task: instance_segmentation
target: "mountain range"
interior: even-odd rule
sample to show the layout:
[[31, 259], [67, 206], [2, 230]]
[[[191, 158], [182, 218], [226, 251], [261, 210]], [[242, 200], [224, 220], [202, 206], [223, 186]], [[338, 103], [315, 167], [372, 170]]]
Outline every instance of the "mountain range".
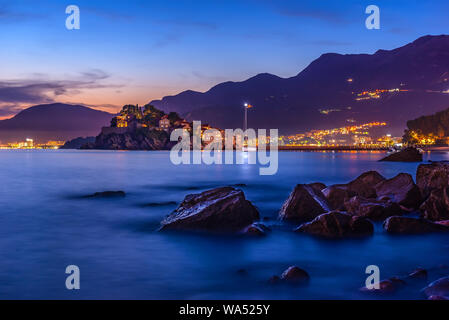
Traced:
[[28, 108], [20, 112], [12, 118], [0, 121], [0, 139], [1, 143], [5, 143], [17, 141], [22, 141], [28, 138], [33, 138], [35, 141], [44, 143], [50, 140], [59, 140], [63, 141], [75, 138], [81, 136], [96, 136], [99, 132], [102, 126], [107, 126], [114, 115], [109, 113], [97, 110], [80, 105], [73, 105], [58, 103], [53, 104], [39, 105]]
[[[430, 114], [449, 107], [449, 35], [422, 37], [402, 47], [391, 50], [379, 50], [373, 54], [345, 54], [327, 53], [322, 55], [294, 77], [282, 78], [265, 72], [242, 82], [223, 82], [203, 93], [190, 90], [149, 102], [154, 106], [165, 111], [175, 111], [190, 120], [200, 120], [221, 128], [234, 128], [243, 126], [244, 103], [249, 103], [255, 107], [248, 111], [248, 126], [254, 128], [279, 128], [281, 133], [295, 133], [307, 130], [330, 128], [376, 121], [388, 122], [387, 131], [401, 136], [408, 120], [426, 114]], [[389, 92], [375, 92], [375, 90], [392, 90]]]
[[[264, 72], [242, 82], [223, 82], [203, 93], [190, 90], [149, 102], [165, 112], [175, 111], [189, 120], [199, 120], [222, 129], [243, 127], [244, 103], [248, 103], [255, 107], [248, 110], [248, 126], [254, 128], [278, 128], [281, 134], [297, 133], [312, 129], [325, 129], [377, 121], [388, 122], [385, 131], [401, 137], [408, 120], [431, 114], [449, 108], [449, 35], [423, 36], [405, 46], [390, 50], [379, 50], [373, 54], [345, 54], [325, 53], [292, 78], [283, 78]], [[0, 121], [0, 142], [4, 143], [22, 140], [29, 137], [41, 142], [49, 140], [69, 140], [77, 137], [96, 136], [103, 126], [109, 125], [113, 114], [78, 105], [55, 103], [31, 107], [22, 111], [12, 118]]]

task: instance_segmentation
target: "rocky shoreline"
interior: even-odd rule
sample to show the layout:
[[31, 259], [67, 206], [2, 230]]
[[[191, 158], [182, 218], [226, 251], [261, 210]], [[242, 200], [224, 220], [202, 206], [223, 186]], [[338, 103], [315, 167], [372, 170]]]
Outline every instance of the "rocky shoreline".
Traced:
[[[366, 237], [374, 235], [374, 222], [383, 222], [383, 231], [392, 234], [418, 234], [440, 232], [449, 232], [449, 162], [433, 162], [419, 165], [416, 176], [416, 184], [411, 174], [401, 173], [391, 179], [387, 179], [375, 171], [367, 171], [349, 183], [327, 186], [321, 183], [299, 184], [295, 187], [280, 209], [278, 216], [279, 222], [288, 225], [295, 225], [293, 232], [331, 239]], [[242, 191], [233, 187], [222, 187], [195, 194], [187, 195], [180, 205], [161, 222], [160, 231], [181, 230], [238, 234], [249, 236], [264, 236], [270, 229], [261, 222], [257, 208], [248, 201]], [[406, 285], [410, 279], [423, 276], [428, 271], [418, 268], [406, 278], [394, 277], [381, 281], [378, 289], [361, 288], [361, 292], [391, 293]], [[269, 283], [307, 283], [309, 278], [308, 273], [297, 266], [292, 266], [280, 276], [275, 275], [269, 279]], [[449, 277], [444, 277], [423, 288], [423, 294], [430, 299], [449, 299]]]
[[[383, 232], [394, 235], [403, 235], [434, 233], [449, 233], [449, 162], [431, 162], [417, 166], [416, 182], [410, 174], [401, 173], [388, 180], [376, 171], [367, 171], [348, 183], [327, 186], [323, 183], [301, 184], [296, 185], [279, 210], [277, 222], [294, 233], [333, 240], [373, 237], [376, 223], [382, 223]], [[259, 213], [258, 208], [246, 199], [244, 192], [235, 185], [211, 189], [200, 193], [187, 195], [174, 211], [164, 218], [160, 224], [159, 232], [171, 232], [188, 231], [248, 237], [265, 237], [271, 230]], [[393, 294], [399, 290], [415, 290], [417, 278], [423, 280], [421, 292], [423, 297], [432, 300], [449, 300], [449, 267], [441, 266], [445, 273], [433, 282], [428, 282], [428, 271], [419, 267], [406, 276], [395, 276], [379, 281], [377, 289], [363, 287], [358, 291], [369, 294]], [[307, 285], [311, 277], [308, 272], [293, 264], [281, 274], [267, 279], [267, 284]], [[84, 196], [83, 198], [118, 198], [127, 196], [123, 191], [105, 191]], [[240, 273], [247, 273], [243, 268]]]

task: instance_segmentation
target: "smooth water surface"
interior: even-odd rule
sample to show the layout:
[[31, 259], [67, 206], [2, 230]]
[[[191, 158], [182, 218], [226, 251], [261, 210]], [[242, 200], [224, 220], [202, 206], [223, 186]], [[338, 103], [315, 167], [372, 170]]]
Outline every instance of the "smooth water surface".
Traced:
[[[378, 223], [374, 237], [355, 240], [324, 240], [291, 232], [293, 227], [280, 224], [276, 219], [278, 210], [296, 184], [320, 181], [327, 184], [344, 183], [369, 170], [377, 170], [389, 179], [401, 171], [414, 175], [418, 164], [377, 162], [384, 154], [377, 152], [279, 152], [279, 172], [273, 176], [259, 176], [259, 165], [172, 165], [167, 152], [68, 151], [0, 151], [0, 298], [39, 299], [55, 298], [68, 299], [291, 299], [354, 299], [369, 298], [358, 293], [358, 288], [365, 284], [365, 267], [374, 263], [380, 267], [382, 278], [406, 274], [417, 267], [429, 268], [434, 279], [443, 272], [439, 265], [448, 263], [449, 235], [391, 236], [385, 234]], [[246, 195], [258, 208], [272, 230], [265, 238], [254, 238], [173, 232], [163, 233], [157, 231], [160, 221], [188, 194], [219, 186], [241, 184]], [[304, 288], [267, 285], [267, 279], [293, 264], [303, 267], [311, 276], [310, 284]], [[81, 273], [81, 289], [68, 291], [65, 287], [65, 267], [73, 264], [79, 266]], [[104, 190], [124, 190], [128, 196], [118, 199], [86, 199], [81, 196]], [[381, 298], [422, 298], [419, 291], [426, 283], [417, 283], [393, 296]], [[449, 159], [448, 153], [432, 153], [425, 156], [434, 160]], [[245, 268], [246, 273], [237, 271]]]

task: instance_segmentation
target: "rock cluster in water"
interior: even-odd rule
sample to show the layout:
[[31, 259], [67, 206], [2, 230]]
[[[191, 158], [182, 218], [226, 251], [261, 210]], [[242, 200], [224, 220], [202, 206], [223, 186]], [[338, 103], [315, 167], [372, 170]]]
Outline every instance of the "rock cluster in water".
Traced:
[[[388, 180], [376, 171], [368, 171], [346, 184], [338, 184], [329, 186], [319, 183], [296, 185], [282, 206], [279, 212], [279, 220], [297, 224], [295, 231], [328, 238], [337, 238], [372, 235], [374, 231], [372, 221], [384, 221], [383, 225], [386, 232], [400, 234], [449, 231], [449, 162], [433, 162], [429, 164], [422, 164], [417, 168], [416, 185], [412, 176], [406, 173], [401, 173]], [[259, 236], [265, 235], [268, 230], [259, 220], [259, 213], [255, 206], [245, 198], [243, 191], [230, 187], [222, 187], [195, 194], [187, 195], [182, 204], [161, 222], [161, 230], [173, 229], [230, 232]], [[420, 217], [403, 216], [414, 212], [421, 212]]]
[[[288, 225], [292, 223], [296, 224], [295, 232], [333, 239], [339, 238], [367, 236], [374, 234], [373, 221], [383, 221], [383, 226], [386, 232], [396, 234], [411, 234], [437, 232], [449, 232], [449, 162], [434, 162], [418, 166], [415, 184], [412, 176], [403, 172], [388, 180], [376, 171], [367, 171], [349, 183], [327, 186], [321, 183], [305, 184], [297, 184], [280, 209], [278, 219]], [[255, 206], [245, 198], [244, 192], [233, 187], [222, 187], [195, 194], [187, 195], [180, 205], [162, 221], [160, 230], [184, 230], [224, 232], [254, 236], [264, 236], [270, 229], [260, 222], [259, 212]], [[416, 281], [427, 281], [428, 271], [419, 267], [405, 277], [393, 277], [379, 281], [376, 289], [362, 287], [360, 292], [384, 294], [392, 294]], [[272, 284], [307, 284], [310, 279], [308, 272], [294, 265], [287, 269], [280, 275], [274, 275], [268, 281]], [[449, 277], [443, 277], [429, 284], [422, 289], [423, 297], [433, 300], [442, 300], [449, 299]]]
[[379, 161], [383, 161], [402, 162], [422, 162], [423, 160], [423, 156], [421, 152], [417, 149], [413, 147], [409, 147], [397, 152], [392, 153]]

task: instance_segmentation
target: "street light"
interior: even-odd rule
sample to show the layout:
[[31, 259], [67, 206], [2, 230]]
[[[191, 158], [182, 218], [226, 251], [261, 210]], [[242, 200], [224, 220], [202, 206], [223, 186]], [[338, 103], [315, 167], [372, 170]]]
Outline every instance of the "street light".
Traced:
[[245, 110], [244, 119], [244, 131], [248, 130], [247, 129], [247, 109], [254, 107], [250, 104], [246, 103], [244, 103]]

